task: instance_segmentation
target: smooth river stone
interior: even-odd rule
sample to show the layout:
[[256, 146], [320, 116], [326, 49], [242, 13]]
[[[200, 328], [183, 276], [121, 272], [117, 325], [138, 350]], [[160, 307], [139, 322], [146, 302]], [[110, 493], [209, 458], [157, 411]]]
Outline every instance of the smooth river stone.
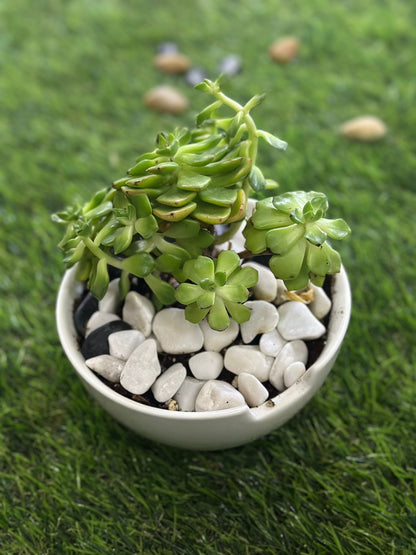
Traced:
[[147, 339], [134, 350], [125, 364], [124, 368], [120, 377], [120, 383], [126, 390], [136, 395], [140, 395], [148, 391], [155, 382], [161, 371], [160, 364], [158, 358], [156, 342], [154, 339]]
[[119, 309], [121, 305], [121, 300], [119, 290], [120, 277], [110, 281], [110, 282], [107, 290], [103, 298], [99, 302], [99, 311], [106, 312], [115, 314]]
[[306, 372], [306, 368], [303, 362], [297, 361], [299, 362], [294, 362], [288, 366], [285, 370], [283, 379], [285, 387], [289, 388], [292, 385]]
[[180, 411], [191, 412], [195, 410], [195, 402], [198, 395], [202, 387], [206, 382], [197, 379], [190, 376], [187, 376], [180, 387], [176, 394], [174, 395], [174, 399], [177, 401]]
[[109, 354], [109, 348], [108, 337], [112, 334], [119, 331], [131, 329], [130, 325], [120, 319], [111, 321], [97, 329], [91, 332], [82, 344], [81, 349], [82, 354], [86, 360], [87, 359], [103, 354]]
[[245, 345], [235, 345], [226, 350], [224, 361], [224, 365], [226, 369], [235, 374], [248, 373], [254, 375], [260, 382], [264, 382], [269, 379], [270, 370], [274, 359], [262, 353], [257, 346]]
[[280, 334], [275, 328], [271, 331], [261, 335], [259, 343], [259, 348], [265, 355], [269, 356], [276, 357], [280, 351], [287, 342]]
[[111, 382], [118, 383], [120, 380], [120, 376], [125, 365], [125, 361], [115, 357], [107, 354], [103, 354], [92, 358], [87, 359], [85, 362], [86, 366], [100, 375], [104, 378]]
[[95, 311], [89, 319], [86, 325], [85, 336], [86, 337], [93, 331], [112, 321], [119, 320], [121, 319], [116, 314], [106, 313], [108, 312]]
[[253, 292], [256, 299], [261, 300], [272, 302], [276, 298], [277, 292], [277, 280], [273, 273], [270, 269], [263, 265], [255, 262], [249, 262], [245, 264], [242, 267], [249, 266], [257, 270], [258, 274], [258, 280], [257, 284], [253, 288]]
[[237, 387], [240, 392], [244, 397], [246, 402], [250, 407], [254, 407], [258, 406], [266, 401], [269, 395], [268, 391], [256, 377], [251, 374], [243, 373], [238, 376]]
[[285, 389], [284, 378], [284, 372], [290, 365], [296, 362], [301, 362], [306, 365], [308, 357], [308, 349], [305, 343], [300, 340], [296, 340], [287, 343], [277, 356], [271, 368], [269, 378], [270, 383], [279, 391], [283, 391]]
[[170, 367], [158, 377], [154, 384], [151, 387], [153, 395], [158, 402], [163, 403], [173, 398], [183, 383], [187, 373], [185, 366], [181, 363], [176, 363]]
[[153, 323], [153, 332], [160, 344], [163, 351], [170, 354], [181, 354], [190, 353], [198, 351], [202, 348], [204, 341], [204, 335], [199, 325], [191, 323], [185, 319], [185, 310], [177, 308], [167, 308], [158, 312], [155, 317]]
[[214, 330], [209, 326], [208, 321], [205, 319], [200, 322], [200, 327], [204, 335], [204, 349], [208, 351], [220, 351], [231, 344], [237, 338], [239, 331], [239, 325], [234, 320], [230, 320], [230, 325], [225, 330], [221, 331]]
[[208, 380], [202, 387], [195, 401], [195, 411], [207, 411], [222, 410], [236, 407], [245, 406], [246, 402], [242, 394], [230, 384], [221, 380]]
[[299, 340], [312, 340], [321, 337], [326, 331], [325, 326], [316, 318], [305, 304], [298, 301], [290, 301], [278, 307], [279, 317], [279, 321], [277, 326], [278, 332], [288, 341]]
[[140, 331], [131, 329], [118, 332], [111, 334], [108, 338], [110, 353], [113, 356], [126, 361], [137, 346], [144, 342], [145, 336]]
[[251, 343], [256, 336], [261, 333], [266, 333], [273, 330], [276, 326], [279, 320], [279, 315], [275, 306], [268, 302], [261, 300], [256, 301], [248, 301], [243, 304], [251, 310], [251, 315], [249, 321], [240, 324], [241, 335], [244, 343]]
[[97, 298], [93, 296], [91, 292], [88, 292], [75, 310], [74, 315], [74, 321], [77, 332], [84, 337], [85, 333], [86, 324], [94, 312], [98, 311], [98, 302]]
[[126, 296], [122, 314], [123, 316], [123, 320], [130, 324], [135, 329], [143, 333], [145, 337], [149, 336], [152, 330], [152, 323], [155, 312], [155, 309], [152, 302], [146, 297], [134, 291], [129, 291]]
[[203, 351], [189, 358], [188, 363], [191, 371], [195, 378], [202, 380], [214, 380], [219, 376], [223, 368], [223, 357], [220, 353], [213, 351]]
[[309, 304], [309, 308], [316, 318], [321, 320], [329, 313], [332, 304], [331, 301], [322, 287], [319, 287], [312, 284], [312, 288], [314, 293], [314, 300]]

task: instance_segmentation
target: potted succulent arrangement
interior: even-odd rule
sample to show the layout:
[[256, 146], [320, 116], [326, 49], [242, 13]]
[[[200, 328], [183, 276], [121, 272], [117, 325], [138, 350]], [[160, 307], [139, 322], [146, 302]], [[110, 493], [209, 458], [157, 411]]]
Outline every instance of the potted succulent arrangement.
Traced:
[[243, 106], [223, 93], [218, 82], [206, 80], [195, 88], [212, 95], [213, 100], [196, 118], [196, 128], [157, 134], [156, 149], [139, 156], [128, 174], [94, 195], [85, 205], [75, 205], [53, 217], [67, 228], [61, 243], [68, 269], [60, 287], [57, 305], [58, 332], [65, 352], [90, 393], [119, 421], [144, 436], [175, 446], [197, 449], [219, 449], [246, 443], [277, 428], [303, 407], [321, 385], [333, 365], [348, 325], [350, 310], [350, 289], [339, 255], [327, 241], [344, 239], [351, 231], [343, 219], [327, 219], [328, 200], [322, 192], [295, 191], [278, 194], [277, 183], [265, 177], [256, 159], [260, 139], [278, 149], [286, 149], [286, 143], [268, 132], [257, 128], [251, 113], [264, 98], [256, 95]]

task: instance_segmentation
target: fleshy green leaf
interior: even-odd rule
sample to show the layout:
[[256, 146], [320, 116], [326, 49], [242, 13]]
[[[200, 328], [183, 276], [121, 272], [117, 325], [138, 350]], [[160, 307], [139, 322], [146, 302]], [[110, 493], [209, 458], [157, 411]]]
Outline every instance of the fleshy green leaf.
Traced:
[[212, 179], [208, 176], [204, 175], [194, 172], [181, 170], [178, 174], [177, 188], [187, 191], [200, 191], [206, 188], [209, 184]]
[[256, 192], [263, 191], [266, 187], [266, 181], [263, 174], [260, 169], [256, 166], [253, 166], [250, 173], [249, 178], [249, 182], [252, 189]]
[[286, 149], [288, 145], [287, 142], [284, 141], [275, 136], [268, 132], [263, 130], [257, 130], [257, 135], [262, 138], [270, 145], [277, 149], [283, 150], [287, 150]]
[[346, 222], [342, 219], [329, 219], [321, 218], [318, 225], [327, 235], [333, 239], [339, 240], [343, 239], [348, 236], [351, 232], [351, 230]]
[[206, 291], [201, 295], [200, 295], [196, 301], [198, 307], [203, 309], [211, 307], [214, 303], [216, 297], [215, 295], [215, 291]]
[[240, 284], [230, 285], [226, 284], [218, 290], [218, 295], [220, 295], [224, 300], [236, 302], [244, 302], [247, 300], [249, 293], [246, 287]]
[[266, 242], [269, 249], [276, 254], [283, 254], [290, 250], [296, 243], [298, 241], [302, 239], [305, 233], [305, 226], [297, 224], [293, 224], [288, 226], [270, 230], [266, 235]]
[[99, 300], [103, 298], [108, 288], [109, 280], [109, 276], [107, 267], [107, 263], [105, 259], [100, 259], [97, 264], [93, 272], [93, 274], [89, 282], [89, 288], [94, 296], [99, 299]]
[[156, 218], [152, 215], [150, 215], [145, 217], [137, 219], [135, 223], [135, 228], [138, 233], [145, 239], [149, 238], [157, 232], [158, 228], [158, 224]]
[[185, 311], [185, 315], [186, 319], [192, 323], [196, 324], [203, 320], [204, 317], [208, 314], [209, 310], [209, 308], [203, 309], [199, 308], [196, 303], [194, 303], [187, 306], [186, 305]]
[[198, 256], [198, 258], [196, 259], [186, 261], [184, 265], [184, 273], [187, 279], [191, 280], [195, 283], [199, 284], [202, 280], [207, 278], [213, 281], [214, 279], [214, 263], [212, 259], [208, 257], [204, 256]]
[[288, 214], [280, 211], [274, 207], [272, 199], [268, 198], [257, 203], [255, 210], [252, 217], [252, 221], [255, 228], [259, 230], [268, 229], [272, 229], [289, 225], [292, 223]]
[[304, 240], [296, 243], [293, 248], [283, 255], [276, 255], [272, 257], [269, 262], [269, 266], [276, 277], [284, 280], [295, 279], [298, 275], [302, 266], [306, 248], [306, 241]]
[[157, 270], [161, 272], [172, 273], [174, 272], [182, 265], [182, 259], [167, 253], [162, 253], [156, 260], [156, 266]]
[[243, 286], [246, 288], [254, 287], [258, 281], [258, 271], [254, 268], [250, 266], [246, 266], [239, 269], [232, 274], [229, 278], [227, 284], [234, 285], [238, 284]]
[[151, 274], [150, 274], [145, 277], [145, 281], [162, 305], [169, 305], [175, 303], [175, 289], [171, 285], [164, 281]]
[[208, 316], [208, 320], [209, 324], [212, 329], [220, 331], [225, 329], [230, 325], [230, 320], [226, 309], [223, 300], [216, 296], [215, 303], [210, 310]]
[[216, 272], [224, 272], [227, 278], [239, 267], [240, 263], [240, 259], [238, 255], [235, 251], [229, 250], [225, 250], [220, 252], [216, 264]]
[[192, 238], [197, 236], [200, 230], [200, 226], [197, 221], [191, 220], [183, 220], [180, 222], [176, 222], [172, 223], [164, 233], [165, 236], [178, 239], [187, 238]]
[[176, 290], [175, 294], [176, 300], [180, 303], [184, 305], [188, 305], [196, 302], [196, 301], [201, 294], [201, 289], [198, 285], [186, 283], [182, 283]]
[[117, 254], [121, 253], [126, 250], [129, 246], [132, 240], [133, 234], [133, 226], [129, 225], [118, 229], [115, 233], [115, 238], [113, 244], [114, 253]]
[[319, 226], [317, 224], [313, 225], [308, 224], [306, 234], [305, 232], [305, 237], [308, 241], [314, 245], [319, 246], [325, 243], [325, 242], [327, 238], [327, 234], [321, 230]]
[[267, 249], [266, 238], [267, 230], [256, 230], [249, 220], [244, 230], [243, 234], [246, 240], [246, 248], [253, 254], [259, 254], [263, 252]]
[[249, 320], [251, 315], [251, 312], [249, 308], [241, 304], [230, 301], [225, 301], [226, 308], [231, 316], [237, 323], [241, 323], [245, 322]]
[[146, 277], [153, 271], [155, 264], [153, 257], [149, 254], [144, 252], [142, 253], [135, 254], [123, 260], [123, 269], [128, 272], [139, 277]]

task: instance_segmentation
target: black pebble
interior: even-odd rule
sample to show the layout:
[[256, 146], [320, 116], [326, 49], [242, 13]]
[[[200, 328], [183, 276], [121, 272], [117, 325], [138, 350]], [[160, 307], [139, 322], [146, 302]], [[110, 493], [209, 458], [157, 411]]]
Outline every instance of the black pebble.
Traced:
[[77, 332], [84, 337], [86, 324], [92, 314], [98, 310], [98, 302], [97, 298], [93, 296], [91, 292], [88, 292], [82, 300], [76, 309], [74, 313], [74, 322]]
[[241, 72], [242, 66], [242, 61], [240, 56], [232, 54], [227, 56], [223, 58], [219, 65], [218, 69], [218, 73], [223, 73], [229, 76], [234, 76]]
[[114, 320], [96, 329], [89, 334], [82, 344], [81, 351], [86, 360], [90, 358], [104, 354], [109, 354], [109, 350], [108, 337], [113, 333], [120, 331], [131, 329], [131, 326], [123, 320]]
[[171, 54], [178, 53], [179, 51], [178, 45], [175, 43], [170, 41], [166, 41], [166, 42], [159, 43], [157, 46], [157, 53], [160, 54]]

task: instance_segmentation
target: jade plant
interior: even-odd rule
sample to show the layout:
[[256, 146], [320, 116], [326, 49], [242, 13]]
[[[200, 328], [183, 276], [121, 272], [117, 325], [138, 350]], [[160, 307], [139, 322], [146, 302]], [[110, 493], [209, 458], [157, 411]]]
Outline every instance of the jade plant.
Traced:
[[[265, 177], [257, 162], [259, 138], [278, 149], [284, 150], [288, 144], [270, 133], [257, 128], [250, 112], [262, 102], [264, 96], [255, 96], [244, 105], [228, 97], [217, 82], [206, 80], [195, 88], [211, 95], [214, 99], [196, 118], [196, 128], [179, 128], [169, 133], [158, 133], [155, 150], [140, 155], [125, 176], [113, 182], [111, 186], [96, 193], [86, 204], [74, 206], [54, 215], [54, 220], [67, 226], [61, 245], [67, 267], [77, 264], [76, 273], [77, 280], [86, 281], [91, 292], [100, 300], [105, 294], [109, 283], [109, 265], [120, 270], [120, 293], [123, 298], [130, 289], [132, 276], [144, 280], [152, 295], [156, 308], [177, 304], [185, 307], [186, 318], [196, 324], [206, 317], [212, 329], [222, 330], [228, 327], [231, 318], [241, 324], [250, 318], [250, 311], [244, 304], [258, 278], [257, 270], [249, 266], [240, 267], [242, 262], [257, 255], [268, 255], [269, 265], [275, 277], [283, 279], [288, 290], [297, 290], [307, 287], [309, 282], [321, 286], [327, 274], [339, 273], [341, 263], [340, 256], [328, 243], [327, 238], [341, 240], [351, 232], [343, 219], [327, 219], [328, 200], [323, 193], [298, 191], [277, 194], [277, 183]], [[232, 245], [232, 239], [241, 226], [244, 219], [246, 223], [244, 230], [245, 246], [242, 252], [220, 249], [217, 245]], [[251, 196], [258, 199], [252, 217], [247, 217], [247, 201]]]

